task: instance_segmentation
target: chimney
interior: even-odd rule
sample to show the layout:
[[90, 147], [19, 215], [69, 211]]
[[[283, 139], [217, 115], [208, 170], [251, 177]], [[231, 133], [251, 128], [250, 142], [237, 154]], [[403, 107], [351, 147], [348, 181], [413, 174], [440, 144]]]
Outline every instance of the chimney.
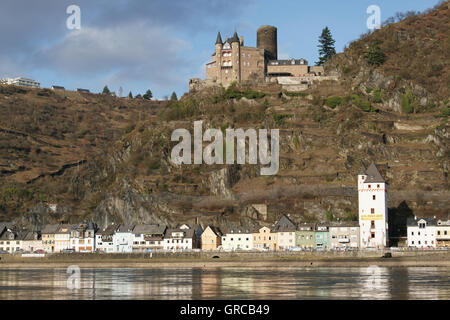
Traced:
[[240, 46], [244, 46], [244, 37], [242, 36], [240, 36]]

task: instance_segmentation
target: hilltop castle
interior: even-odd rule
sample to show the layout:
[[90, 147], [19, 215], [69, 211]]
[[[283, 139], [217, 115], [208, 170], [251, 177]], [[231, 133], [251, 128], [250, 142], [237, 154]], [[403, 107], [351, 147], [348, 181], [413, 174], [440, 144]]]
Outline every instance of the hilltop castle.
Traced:
[[278, 60], [277, 37], [277, 28], [273, 26], [261, 26], [257, 31], [257, 47], [244, 46], [244, 37], [239, 37], [236, 31], [231, 39], [227, 37], [224, 42], [219, 31], [218, 33], [215, 45], [215, 51], [212, 56], [212, 61], [206, 64], [206, 80], [194, 79], [190, 79], [190, 90], [200, 89], [201, 87], [219, 85], [226, 87], [234, 82], [241, 83], [245, 82], [256, 83], [270, 82], [283, 83], [284, 79], [293, 84], [306, 85], [311, 78], [324, 76], [324, 70], [322, 66], [308, 66], [308, 62], [304, 59]]

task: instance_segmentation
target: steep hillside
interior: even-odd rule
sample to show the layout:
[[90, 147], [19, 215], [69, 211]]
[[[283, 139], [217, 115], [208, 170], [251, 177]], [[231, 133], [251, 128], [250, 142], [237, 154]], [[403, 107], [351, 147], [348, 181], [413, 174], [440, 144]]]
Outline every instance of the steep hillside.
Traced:
[[[49, 222], [72, 222], [83, 218], [92, 219], [102, 226], [113, 221], [120, 223], [165, 223], [172, 225], [182, 222], [214, 223], [219, 226], [272, 224], [283, 213], [290, 214], [294, 222], [356, 219], [357, 209], [356, 175], [362, 165], [375, 161], [390, 184], [389, 203], [391, 216], [401, 227], [406, 216], [411, 214], [446, 217], [450, 208], [450, 193], [448, 183], [449, 158], [448, 51], [442, 51], [448, 40], [448, 32], [439, 45], [429, 47], [429, 54], [436, 57], [430, 60], [421, 49], [414, 54], [397, 52], [407, 50], [403, 41], [413, 41], [406, 46], [412, 51], [415, 34], [427, 34], [431, 40], [441, 38], [443, 17], [449, 11], [442, 6], [424, 15], [406, 19], [398, 24], [390, 25], [353, 43], [345, 52], [334, 57], [326, 66], [328, 72], [340, 75], [340, 81], [320, 82], [304, 93], [283, 92], [277, 85], [209, 89], [186, 95], [179, 101], [167, 104], [115, 98], [99, 95], [80, 95], [76, 93], [54, 93], [47, 90], [26, 90], [1, 87], [0, 91], [1, 179], [0, 220], [14, 219], [25, 225], [39, 225]], [[171, 149], [176, 144], [170, 140], [173, 129], [184, 128], [192, 132], [195, 120], [203, 120], [203, 128], [255, 128], [280, 128], [280, 170], [276, 176], [261, 176], [257, 165], [174, 165], [170, 160]], [[423, 54], [423, 61], [443, 65], [439, 74], [411, 73], [411, 80], [402, 73], [420, 59], [419, 54]], [[385, 62], [377, 66], [368, 64], [363, 53], [372, 42], [387, 39], [379, 44], [386, 57]], [[408, 36], [394, 43], [397, 47], [390, 49], [389, 42], [399, 31]], [[404, 58], [403, 54], [411, 56], [411, 64], [396, 64]], [[267, 215], [257, 209], [259, 204], [267, 204]], [[418, 24], [423, 26], [421, 33], [412, 31]], [[442, 22], [425, 24], [430, 19]], [[401, 232], [395, 227], [390, 231]], [[398, 70], [389, 67], [394, 64]]]

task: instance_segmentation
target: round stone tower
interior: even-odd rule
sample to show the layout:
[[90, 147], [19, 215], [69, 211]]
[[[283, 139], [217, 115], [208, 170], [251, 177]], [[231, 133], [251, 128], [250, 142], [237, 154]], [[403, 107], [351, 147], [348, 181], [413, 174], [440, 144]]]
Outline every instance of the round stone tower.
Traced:
[[268, 58], [271, 60], [277, 60], [277, 27], [265, 25], [260, 27], [257, 31], [257, 48], [261, 49], [265, 49], [268, 53]]

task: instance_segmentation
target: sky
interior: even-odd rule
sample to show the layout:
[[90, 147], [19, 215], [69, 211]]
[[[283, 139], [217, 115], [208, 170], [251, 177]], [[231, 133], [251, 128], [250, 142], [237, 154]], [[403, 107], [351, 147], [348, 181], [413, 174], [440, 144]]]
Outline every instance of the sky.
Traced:
[[[329, 27], [336, 42], [335, 46], [338, 52], [368, 30], [366, 22], [370, 15], [366, 11], [370, 5], [379, 5], [381, 12], [381, 22], [398, 12], [423, 11], [437, 4], [439, 0], [313, 0], [186, 0], [180, 1], [168, 0], [0, 0], [0, 78], [21, 76], [32, 78], [41, 83], [41, 87], [63, 86], [67, 89], [85, 88], [100, 93], [106, 84], [112, 92], [123, 88], [123, 95], [143, 93], [150, 88], [155, 98], [162, 99], [175, 91], [179, 97], [187, 92], [189, 78], [205, 78], [205, 63], [209, 62], [214, 51], [217, 32], [221, 32], [223, 39], [237, 31], [239, 36], [244, 36], [245, 46], [256, 46], [256, 29], [262, 25], [275, 25], [278, 29], [278, 59], [303, 58], [313, 65], [318, 59], [318, 37], [325, 26]], [[73, 11], [66, 12], [71, 4], [80, 7], [80, 29], [67, 28], [67, 20], [73, 23]]]

